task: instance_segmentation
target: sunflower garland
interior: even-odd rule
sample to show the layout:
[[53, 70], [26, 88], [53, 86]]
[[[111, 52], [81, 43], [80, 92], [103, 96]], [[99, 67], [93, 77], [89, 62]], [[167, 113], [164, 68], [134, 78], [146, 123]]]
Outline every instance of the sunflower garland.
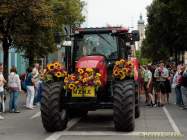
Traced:
[[71, 74], [65, 77], [64, 81], [65, 85], [64, 88], [68, 90], [75, 90], [80, 87], [92, 86], [96, 87], [96, 89], [100, 87], [101, 86], [101, 82], [100, 80], [101, 74], [96, 72], [93, 68], [78, 68], [76, 72], [74, 73], [76, 74]]
[[55, 62], [47, 64], [47, 71], [45, 72], [45, 76], [44, 80], [47, 81], [52, 81], [50, 80], [65, 78], [63, 77], [67, 76], [67, 72], [64, 67], [60, 62], [56, 61]]
[[115, 64], [114, 68], [113, 69], [113, 77], [121, 80], [125, 79], [126, 77], [130, 77], [132, 74], [133, 70], [133, 66], [131, 62], [132, 61], [126, 61], [128, 60], [121, 59], [120, 61], [116, 61]]

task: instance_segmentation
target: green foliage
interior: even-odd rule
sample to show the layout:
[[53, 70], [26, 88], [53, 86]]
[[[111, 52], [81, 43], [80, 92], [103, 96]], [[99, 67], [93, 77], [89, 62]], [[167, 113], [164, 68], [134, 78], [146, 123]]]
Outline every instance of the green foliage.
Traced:
[[159, 59], [168, 60], [172, 53], [173, 52], [177, 50], [182, 50], [187, 49], [187, 14], [187, 1], [185, 0], [154, 0], [152, 4], [147, 8], [148, 12], [148, 24], [146, 28], [146, 38], [143, 42], [142, 51], [142, 56], [148, 58], [152, 59], [154, 61], [161, 60]]
[[136, 50], [135, 54], [136, 58], [140, 59], [141, 57], [141, 51], [140, 50]]
[[[1, 0], [0, 5], [0, 39], [9, 42], [13, 41], [12, 46], [20, 52], [25, 52], [24, 56], [33, 60], [34, 58], [39, 57], [43, 57], [56, 50], [54, 37], [54, 33], [58, 31], [63, 31], [63, 25], [70, 25], [72, 26], [78, 23], [82, 23], [84, 20], [84, 16], [82, 15], [82, 11], [84, 3], [79, 0]], [[9, 49], [10, 43], [9, 45], [3, 46]]]

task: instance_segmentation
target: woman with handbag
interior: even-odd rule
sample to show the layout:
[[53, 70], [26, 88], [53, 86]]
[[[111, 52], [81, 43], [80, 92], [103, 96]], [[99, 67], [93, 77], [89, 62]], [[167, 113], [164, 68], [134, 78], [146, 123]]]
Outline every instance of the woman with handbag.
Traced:
[[12, 67], [10, 71], [10, 73], [8, 79], [8, 86], [10, 90], [10, 96], [9, 107], [9, 111], [13, 113], [13, 112], [16, 113], [20, 113], [17, 109], [17, 103], [19, 95], [19, 93], [21, 90], [21, 82], [18, 74], [17, 73], [16, 67]]

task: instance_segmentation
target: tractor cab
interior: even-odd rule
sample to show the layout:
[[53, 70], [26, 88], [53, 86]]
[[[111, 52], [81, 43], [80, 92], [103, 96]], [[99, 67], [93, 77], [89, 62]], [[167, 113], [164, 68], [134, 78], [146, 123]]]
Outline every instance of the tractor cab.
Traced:
[[79, 28], [75, 30], [73, 37], [73, 45], [72, 47], [67, 49], [66, 58], [70, 62], [66, 61], [69, 64], [65, 65], [69, 68], [66, 68], [72, 72], [73, 72], [79, 67], [95, 67], [98, 69], [103, 66], [99, 65], [95, 66], [92, 65], [97, 62], [96, 61], [98, 58], [98, 64], [104, 63], [102, 64], [106, 66], [106, 67], [104, 71], [107, 72], [108, 80], [111, 80], [112, 71], [115, 61], [121, 59], [128, 59], [128, 56], [132, 55], [131, 54], [131, 49], [128, 43], [132, 43], [133, 42], [135, 37], [133, 39], [134, 34], [128, 32], [128, 29], [120, 27], [110, 27], [106, 28]]

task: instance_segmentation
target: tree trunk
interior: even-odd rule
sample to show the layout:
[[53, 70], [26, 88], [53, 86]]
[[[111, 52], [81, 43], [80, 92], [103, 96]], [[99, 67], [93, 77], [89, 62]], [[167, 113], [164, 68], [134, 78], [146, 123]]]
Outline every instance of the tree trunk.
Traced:
[[33, 56], [30, 56], [29, 59], [29, 66], [31, 66], [31, 68], [34, 64], [34, 60]]
[[4, 53], [3, 57], [4, 71], [3, 73], [6, 80], [8, 79], [8, 72], [9, 66], [8, 68], [9, 60], [9, 44], [7, 39], [6, 39], [4, 40], [3, 41], [3, 55]]

